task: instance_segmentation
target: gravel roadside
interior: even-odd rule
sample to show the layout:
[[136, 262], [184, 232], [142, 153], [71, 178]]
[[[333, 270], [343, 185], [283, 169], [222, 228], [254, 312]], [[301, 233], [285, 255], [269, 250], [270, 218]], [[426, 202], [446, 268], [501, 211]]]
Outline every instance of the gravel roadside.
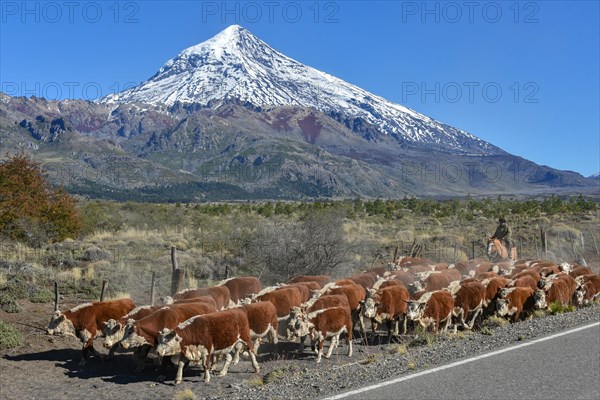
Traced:
[[383, 345], [364, 347], [355, 345], [355, 355], [351, 360], [344, 356], [346, 350], [344, 346], [338, 348], [339, 359], [323, 360], [322, 365], [312, 365], [299, 367], [291, 366], [281, 370], [276, 379], [272, 382], [255, 387], [248, 385], [248, 381], [236, 388], [228, 396], [251, 399], [320, 398], [362, 387], [461, 359], [478, 355], [520, 342], [549, 335], [561, 331], [595, 322], [600, 321], [600, 303], [592, 306], [557, 315], [550, 315], [504, 326], [493, 327], [485, 334], [478, 332], [465, 332], [457, 334], [438, 335], [431, 343], [413, 347], [407, 344], [415, 338], [405, 340], [407, 346]]

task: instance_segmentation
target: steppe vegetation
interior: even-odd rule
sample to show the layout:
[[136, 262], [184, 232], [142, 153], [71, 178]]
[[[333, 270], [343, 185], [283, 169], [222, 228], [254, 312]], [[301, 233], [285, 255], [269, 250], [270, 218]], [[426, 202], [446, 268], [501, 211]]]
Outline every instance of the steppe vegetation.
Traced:
[[[103, 279], [109, 281], [107, 297], [131, 297], [138, 304], [149, 302], [152, 271], [156, 274], [157, 296], [169, 293], [171, 274], [170, 247], [177, 247], [179, 266], [186, 271], [185, 287], [214, 284], [226, 276], [226, 270], [233, 275], [251, 275], [259, 277], [264, 284], [281, 282], [296, 274], [329, 274], [333, 276], [347, 276], [357, 270], [387, 263], [396, 251], [398, 255], [406, 255], [418, 244], [422, 256], [436, 262], [454, 262], [474, 257], [484, 257], [484, 233], [493, 231], [499, 214], [507, 217], [522, 258], [545, 258], [569, 262], [581, 257], [597, 265], [600, 236], [598, 231], [599, 207], [597, 203], [581, 196], [564, 199], [554, 196], [523, 201], [503, 198], [434, 201], [429, 199], [321, 200], [307, 203], [277, 202], [157, 204], [79, 199], [76, 204], [59, 189], [60, 204], [72, 204], [74, 208], [59, 215], [69, 216], [69, 231], [48, 223], [50, 235], [14, 235], [14, 231], [4, 229], [0, 235], [0, 306], [4, 312], [17, 313], [23, 302], [52, 302], [52, 281], [58, 281], [62, 297], [72, 303], [98, 299]], [[540, 237], [542, 230], [546, 233], [548, 252], [543, 254]], [[29, 220], [42, 221], [39, 213]], [[0, 187], [9, 187], [4, 178]]]

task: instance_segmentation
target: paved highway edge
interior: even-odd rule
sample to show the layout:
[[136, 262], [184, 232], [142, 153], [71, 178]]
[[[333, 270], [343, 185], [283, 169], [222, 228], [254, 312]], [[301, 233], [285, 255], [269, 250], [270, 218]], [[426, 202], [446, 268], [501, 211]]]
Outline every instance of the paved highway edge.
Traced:
[[362, 393], [415, 378], [458, 366], [482, 359], [518, 349], [566, 335], [587, 329], [595, 327], [600, 325], [600, 321], [594, 323], [572, 329], [522, 343], [466, 359], [461, 360], [444, 365], [401, 377], [388, 381], [383, 382], [340, 394], [322, 399], [325, 400], [335, 400]]

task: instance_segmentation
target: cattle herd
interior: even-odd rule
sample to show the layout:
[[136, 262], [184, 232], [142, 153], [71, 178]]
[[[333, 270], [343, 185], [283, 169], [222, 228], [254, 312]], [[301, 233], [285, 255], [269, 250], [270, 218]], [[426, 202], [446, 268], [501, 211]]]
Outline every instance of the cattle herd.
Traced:
[[[343, 279], [333, 280], [328, 276], [296, 276], [284, 284], [263, 288], [256, 277], [237, 277], [225, 280], [213, 287], [185, 290], [163, 300], [163, 306], [137, 306], [129, 299], [82, 304], [68, 311], [60, 312], [56, 301], [54, 314], [47, 329], [48, 334], [69, 335], [79, 338], [83, 345], [80, 365], [85, 365], [90, 353], [102, 357], [93, 347], [94, 338], [101, 333], [110, 358], [117, 347], [133, 350], [139, 370], [144, 367], [146, 357], [152, 353], [160, 363], [169, 360], [178, 367], [174, 383], [182, 382], [184, 366], [191, 361], [203, 365], [205, 382], [221, 356], [226, 360], [219, 375], [225, 375], [230, 365], [236, 365], [242, 352], [250, 357], [254, 370], [260, 370], [255, 356], [262, 341], [267, 340], [277, 346], [278, 340], [299, 341], [298, 351], [303, 353], [306, 337], [310, 339], [318, 363], [324, 357], [329, 358], [343, 336], [351, 357], [353, 334], [366, 341], [377, 334], [379, 327], [386, 327], [389, 339], [414, 332], [417, 327], [434, 332], [476, 328], [483, 319], [494, 315], [514, 321], [528, 317], [535, 309], [545, 309], [556, 303], [566, 306], [584, 307], [600, 296], [600, 277], [589, 268], [566, 263], [560, 264], [541, 260], [493, 262], [478, 260], [449, 264], [432, 264], [424, 260], [404, 257], [386, 266], [377, 267]], [[323, 355], [323, 347], [326, 340], [330, 342], [327, 353]], [[370, 322], [371, 333], [367, 333], [366, 322]], [[162, 372], [158, 379], [164, 379]]]

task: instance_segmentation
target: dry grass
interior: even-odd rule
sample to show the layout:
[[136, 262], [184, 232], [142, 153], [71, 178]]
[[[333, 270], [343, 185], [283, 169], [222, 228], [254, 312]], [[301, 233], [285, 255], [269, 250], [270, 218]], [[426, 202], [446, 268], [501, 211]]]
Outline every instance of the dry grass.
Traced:
[[131, 298], [131, 294], [128, 292], [117, 291], [114, 295], [105, 297], [105, 300], [114, 300], [127, 298]]
[[501, 327], [509, 325], [510, 323], [508, 320], [500, 317], [494, 316], [492, 316], [483, 322], [483, 325], [487, 327]]
[[407, 346], [403, 344], [393, 344], [388, 347], [388, 350], [390, 354], [394, 354], [405, 355], [407, 354], [408, 350]]
[[175, 400], [195, 400], [196, 398], [195, 394], [194, 393], [191, 389], [181, 389], [176, 392], [173, 398]]

